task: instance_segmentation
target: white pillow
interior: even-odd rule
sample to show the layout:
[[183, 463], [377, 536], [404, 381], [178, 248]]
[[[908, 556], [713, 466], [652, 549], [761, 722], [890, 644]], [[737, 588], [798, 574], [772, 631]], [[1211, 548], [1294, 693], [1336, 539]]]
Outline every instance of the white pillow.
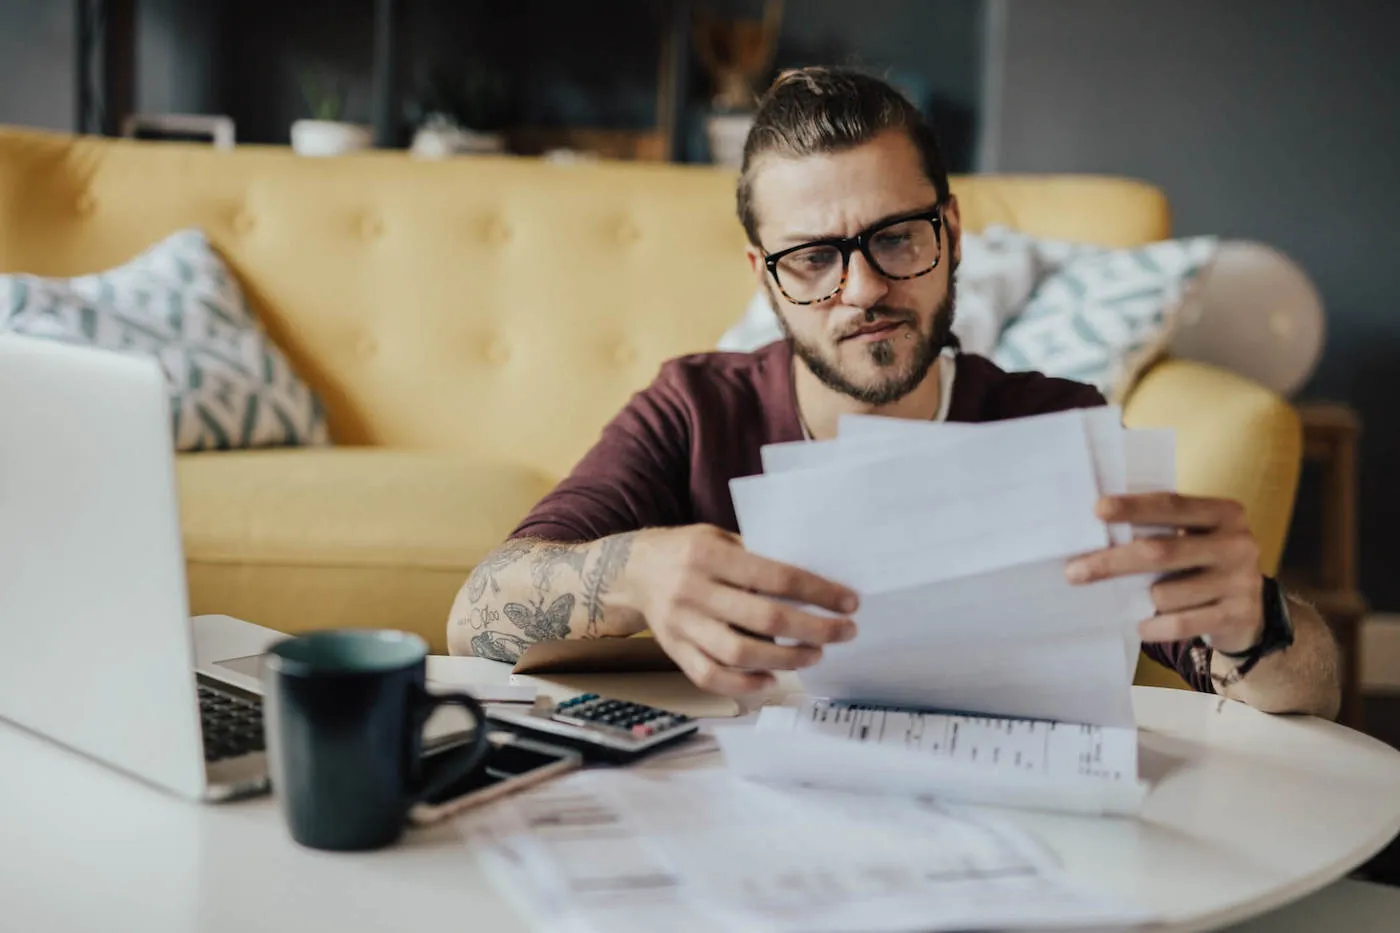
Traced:
[[121, 266], [102, 273], [58, 280], [23, 274], [0, 275], [0, 330], [157, 358], [167, 377], [171, 398], [175, 447], [180, 451], [329, 444], [324, 407], [260, 327], [232, 275], [200, 230], [177, 232]]

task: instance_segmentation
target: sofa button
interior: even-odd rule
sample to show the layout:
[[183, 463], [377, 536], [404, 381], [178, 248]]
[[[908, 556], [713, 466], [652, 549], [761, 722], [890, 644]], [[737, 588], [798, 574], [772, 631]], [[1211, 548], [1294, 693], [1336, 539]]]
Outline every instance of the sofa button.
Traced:
[[75, 207], [79, 215], [84, 216], [90, 216], [95, 212], [97, 204], [95, 196], [90, 192], [84, 192], [76, 198]]
[[232, 226], [234, 231], [239, 234], [244, 235], [251, 233], [255, 225], [252, 215], [244, 211], [241, 211], [232, 218]]
[[641, 239], [641, 232], [635, 223], [627, 218], [623, 218], [618, 223], [616, 229], [616, 235], [617, 239], [620, 243], [629, 245], [635, 243]]
[[486, 345], [486, 357], [488, 361], [497, 364], [503, 364], [509, 361], [510, 357], [510, 349], [504, 340], [498, 339], [493, 339]]
[[486, 220], [483, 226], [483, 236], [486, 242], [497, 245], [503, 245], [511, 239], [511, 231], [508, 225], [498, 217], [491, 217]]
[[382, 223], [378, 218], [371, 215], [366, 215], [360, 220], [359, 231], [363, 239], [370, 240], [375, 239], [382, 235], [383, 231], [383, 227]]
[[630, 345], [626, 343], [620, 343], [614, 347], [612, 355], [614, 362], [620, 365], [628, 365], [635, 361], [637, 354], [635, 349]]

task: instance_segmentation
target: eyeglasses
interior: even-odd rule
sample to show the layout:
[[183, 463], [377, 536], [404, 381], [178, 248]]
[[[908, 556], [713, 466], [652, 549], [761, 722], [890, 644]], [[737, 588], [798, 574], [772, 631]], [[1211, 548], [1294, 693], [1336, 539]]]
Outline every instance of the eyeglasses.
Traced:
[[827, 300], [839, 293], [846, 283], [851, 253], [857, 248], [875, 270], [888, 279], [905, 280], [923, 276], [937, 267], [941, 257], [941, 232], [943, 221], [940, 203], [931, 209], [891, 218], [850, 237], [825, 238], [791, 247], [765, 256], [765, 265], [784, 296], [793, 304], [808, 305]]

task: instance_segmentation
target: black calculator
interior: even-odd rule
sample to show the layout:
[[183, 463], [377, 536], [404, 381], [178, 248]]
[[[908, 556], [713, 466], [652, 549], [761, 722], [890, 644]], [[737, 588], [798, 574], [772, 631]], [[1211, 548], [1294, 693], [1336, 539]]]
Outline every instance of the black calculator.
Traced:
[[504, 706], [487, 706], [488, 719], [494, 726], [533, 735], [540, 739], [577, 748], [590, 761], [628, 762], [696, 733], [700, 724], [693, 719], [681, 714], [645, 705], [607, 698], [591, 693], [585, 693], [555, 704], [542, 697], [529, 709], [515, 709]]

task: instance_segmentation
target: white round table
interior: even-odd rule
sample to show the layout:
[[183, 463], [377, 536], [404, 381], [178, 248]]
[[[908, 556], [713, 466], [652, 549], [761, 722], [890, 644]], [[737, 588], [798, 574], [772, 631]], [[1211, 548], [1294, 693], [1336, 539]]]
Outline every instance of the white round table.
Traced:
[[[400, 930], [460, 929], [506, 931], [527, 929], [523, 920], [477, 870], [455, 823], [411, 832], [399, 846], [379, 852], [347, 855], [304, 851], [289, 840], [271, 797], [223, 805], [201, 805], [173, 798], [9, 725], [0, 722], [0, 915], [7, 930], [247, 933], [259, 929]], [[1155, 783], [1141, 818], [1103, 819], [1001, 810], [1056, 850], [1073, 877], [1161, 912], [1169, 923], [1153, 929], [1184, 931], [1216, 929], [1298, 899], [1330, 883], [1370, 857], [1400, 830], [1400, 753], [1362, 734], [1314, 719], [1267, 716], [1235, 702], [1179, 691], [1135, 687], [1144, 775]]]

